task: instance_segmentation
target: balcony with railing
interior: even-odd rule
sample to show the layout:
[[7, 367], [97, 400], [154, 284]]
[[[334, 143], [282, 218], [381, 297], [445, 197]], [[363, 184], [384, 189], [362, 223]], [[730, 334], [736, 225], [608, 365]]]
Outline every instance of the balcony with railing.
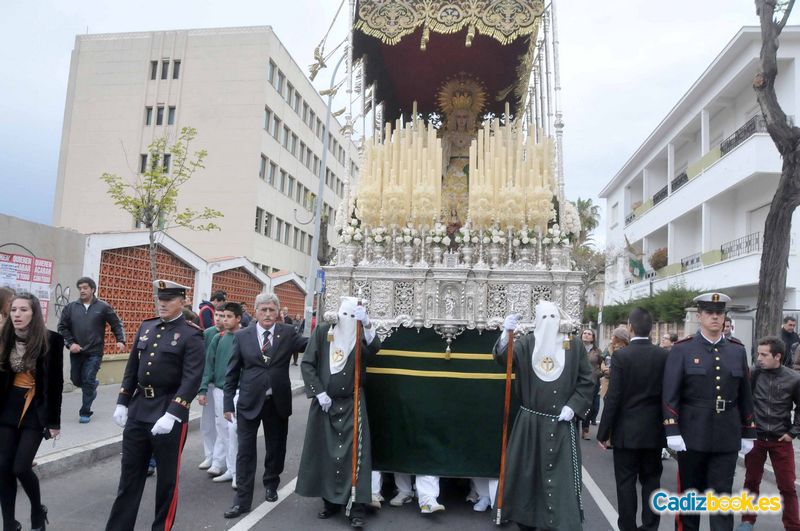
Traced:
[[653, 205], [655, 205], [659, 203], [668, 197], [668, 188], [669, 187], [665, 186], [653, 195]]
[[685, 272], [694, 270], [702, 267], [702, 253], [695, 253], [681, 259], [681, 272]]
[[761, 232], [755, 232], [725, 243], [720, 246], [721, 258], [722, 261], [731, 259], [748, 254], [761, 251]]

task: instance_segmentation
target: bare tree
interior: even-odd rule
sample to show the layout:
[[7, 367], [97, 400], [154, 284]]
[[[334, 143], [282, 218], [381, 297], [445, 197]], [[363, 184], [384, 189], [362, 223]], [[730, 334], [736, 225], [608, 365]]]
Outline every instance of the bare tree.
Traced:
[[762, 41], [759, 70], [753, 82], [758, 102], [765, 120], [767, 129], [783, 160], [780, 180], [765, 222], [759, 281], [759, 290], [756, 314], [755, 331], [758, 337], [773, 334], [779, 329], [786, 284], [792, 215], [800, 200], [800, 168], [798, 156], [798, 147], [800, 139], [800, 128], [792, 126], [778, 101], [775, 88], [775, 81], [778, 73], [777, 56], [780, 35], [792, 10], [795, 0], [755, 0], [756, 12], [760, 19]]

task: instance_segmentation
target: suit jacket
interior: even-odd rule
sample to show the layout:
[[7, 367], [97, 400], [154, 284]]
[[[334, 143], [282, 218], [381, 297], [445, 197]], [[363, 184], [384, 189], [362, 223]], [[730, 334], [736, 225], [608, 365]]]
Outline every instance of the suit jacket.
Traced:
[[248, 420], [256, 419], [261, 413], [267, 390], [271, 388], [276, 410], [281, 417], [288, 418], [292, 412], [291, 385], [289, 375], [289, 365], [293, 352], [304, 352], [309, 339], [302, 336], [290, 325], [276, 323], [272, 345], [268, 353], [269, 361], [265, 361], [259, 346], [258, 327], [255, 323], [235, 333], [231, 356], [227, 369], [224, 390], [224, 412], [235, 412], [233, 400], [238, 386], [239, 396], [236, 410]]
[[[48, 330], [48, 349], [39, 355], [36, 361], [35, 378], [35, 393], [31, 408], [35, 411], [41, 425], [47, 428], [60, 429], [60, 422], [63, 391], [63, 372], [64, 340], [62, 336], [55, 332]], [[15, 374], [6, 365], [0, 373], [0, 407], [2, 407], [6, 396], [13, 382]], [[9, 322], [6, 326], [12, 326]]]
[[662, 390], [664, 369], [668, 355], [667, 351], [654, 345], [648, 340], [636, 339], [627, 346], [615, 352], [611, 359], [610, 380], [597, 437], [601, 441], [611, 440], [612, 445], [616, 448], [631, 449], [657, 449], [665, 446], [665, 439], [662, 412]]

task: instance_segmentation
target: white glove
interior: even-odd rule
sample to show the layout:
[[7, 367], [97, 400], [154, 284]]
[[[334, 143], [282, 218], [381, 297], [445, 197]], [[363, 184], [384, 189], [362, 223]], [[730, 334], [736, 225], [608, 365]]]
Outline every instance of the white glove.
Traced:
[[324, 391], [316, 395], [316, 397], [323, 412], [327, 413], [330, 408], [332, 404], [332, 399]]
[[370, 321], [364, 306], [358, 305], [354, 311], [354, 316], [356, 320], [360, 321], [365, 328], [369, 325]]
[[165, 413], [154, 425], [150, 432], [154, 435], [167, 434], [171, 432], [176, 421], [180, 422], [180, 420], [175, 416], [169, 413]]
[[677, 452], [686, 451], [687, 449], [684, 441], [681, 435], [675, 436], [669, 436], [665, 439], [667, 439], [667, 446], [672, 450]]
[[754, 447], [754, 440], [752, 439], [742, 439], [741, 442], [741, 453], [745, 455], [749, 453]]
[[119, 427], [124, 428], [127, 422], [128, 414], [128, 407], [121, 405], [117, 405], [113, 414], [112, 417], [113, 420]]
[[504, 321], [503, 327], [505, 331], [513, 331], [517, 328], [520, 317], [518, 314], [511, 314], [506, 317]]
[[559, 421], [565, 421], [570, 422], [574, 417], [574, 411], [570, 407], [565, 405], [562, 409], [560, 414], [558, 418]]

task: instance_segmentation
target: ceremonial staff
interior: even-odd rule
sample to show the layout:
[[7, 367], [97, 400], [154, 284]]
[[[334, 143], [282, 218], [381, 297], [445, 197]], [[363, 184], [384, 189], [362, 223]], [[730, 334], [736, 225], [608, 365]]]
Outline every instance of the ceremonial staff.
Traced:
[[[354, 401], [353, 424], [352, 460], [351, 469], [351, 495], [346, 508], [346, 514], [349, 518], [351, 508], [356, 499], [356, 490], [358, 473], [359, 453], [359, 433], [360, 415], [359, 411], [360, 403], [360, 385], [361, 363], [361, 332], [362, 326], [361, 321], [356, 321], [355, 367]], [[362, 306], [362, 301], [359, 297], [358, 306]]]
[[501, 452], [500, 472], [499, 477], [497, 497], [497, 508], [496, 525], [500, 525], [502, 520], [503, 495], [506, 463], [506, 456], [508, 432], [508, 426], [510, 410], [511, 382], [513, 355], [513, 350], [514, 332], [508, 329], [508, 345], [507, 350], [505, 395]]

